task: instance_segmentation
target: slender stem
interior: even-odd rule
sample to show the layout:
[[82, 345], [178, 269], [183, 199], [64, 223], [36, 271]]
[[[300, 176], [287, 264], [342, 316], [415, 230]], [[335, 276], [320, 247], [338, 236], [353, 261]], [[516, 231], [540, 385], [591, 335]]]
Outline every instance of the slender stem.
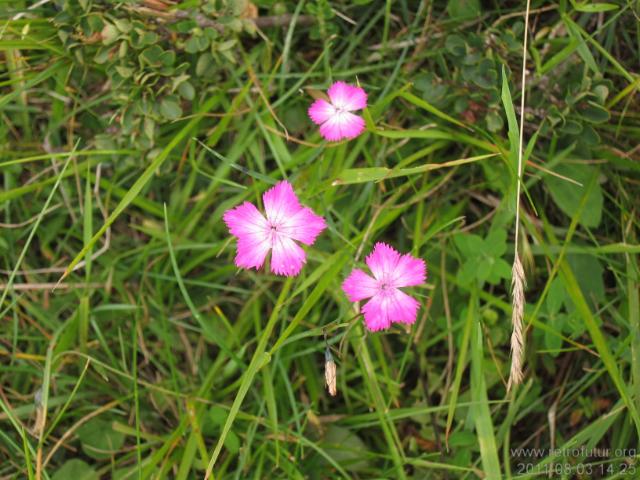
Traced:
[[516, 209], [514, 249], [516, 255], [518, 254], [520, 203], [520, 198], [523, 157], [523, 147], [525, 100], [526, 76], [527, 47], [528, 43], [528, 33], [530, 6], [530, 0], [527, 0], [525, 20], [523, 47], [522, 77], [521, 84], [521, 94], [520, 111], [519, 134], [518, 161], [516, 196]]

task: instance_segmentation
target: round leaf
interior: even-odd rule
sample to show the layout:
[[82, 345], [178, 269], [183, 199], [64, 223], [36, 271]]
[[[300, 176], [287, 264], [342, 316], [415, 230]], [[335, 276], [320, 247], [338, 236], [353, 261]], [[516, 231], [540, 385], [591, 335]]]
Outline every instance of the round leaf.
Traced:
[[179, 118], [182, 114], [182, 110], [176, 98], [174, 97], [168, 97], [162, 100], [160, 107], [161, 114], [165, 117], [170, 120], [175, 120]]
[[123, 433], [113, 430], [111, 422], [98, 418], [94, 418], [83, 425], [78, 429], [77, 434], [80, 439], [84, 453], [90, 457], [97, 459], [105, 459], [109, 458], [123, 446], [125, 438]]
[[97, 472], [84, 461], [77, 459], [71, 459], [64, 463], [55, 473], [52, 478], [52, 480], [67, 480], [71, 479], [76, 480], [98, 480], [99, 476]]

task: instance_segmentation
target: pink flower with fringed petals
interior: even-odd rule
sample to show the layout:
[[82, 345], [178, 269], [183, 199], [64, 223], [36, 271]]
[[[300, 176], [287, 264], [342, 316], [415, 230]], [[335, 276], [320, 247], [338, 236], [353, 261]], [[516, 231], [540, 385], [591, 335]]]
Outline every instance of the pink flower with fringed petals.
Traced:
[[338, 81], [333, 84], [327, 91], [330, 102], [323, 99], [316, 100], [309, 108], [308, 114], [312, 121], [320, 126], [320, 133], [327, 141], [339, 141], [343, 139], [352, 139], [360, 135], [365, 130], [365, 123], [362, 117], [356, 115], [351, 112], [367, 108], [367, 95], [364, 89]]
[[286, 181], [281, 181], [263, 194], [266, 219], [251, 202], [246, 202], [224, 213], [223, 218], [231, 234], [238, 238], [237, 253], [235, 259], [236, 266], [243, 268], [260, 268], [264, 263], [267, 255], [271, 250], [271, 271], [277, 275], [290, 276], [297, 276], [306, 260], [306, 253], [295, 241], [311, 246], [317, 237], [326, 227], [323, 217], [315, 214], [311, 209], [300, 204], [291, 184]]
[[415, 322], [420, 304], [412, 297], [403, 292], [398, 288], [419, 285], [426, 281], [426, 265], [424, 261], [409, 254], [402, 255], [387, 244], [379, 242], [375, 244], [372, 252], [366, 259], [366, 263], [373, 274], [373, 278], [360, 269], [354, 269], [347, 279], [343, 283], [342, 287], [350, 301], [354, 302], [369, 299], [362, 309], [366, 326], [370, 331], [376, 331], [390, 327], [392, 322], [411, 324]]

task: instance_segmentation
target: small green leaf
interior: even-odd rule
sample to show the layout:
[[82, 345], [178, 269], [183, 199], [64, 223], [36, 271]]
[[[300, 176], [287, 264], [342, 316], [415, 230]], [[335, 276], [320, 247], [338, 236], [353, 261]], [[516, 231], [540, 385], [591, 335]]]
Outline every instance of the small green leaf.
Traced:
[[600, 262], [595, 256], [583, 254], [573, 254], [567, 256], [567, 261], [575, 275], [578, 283], [588, 304], [593, 308], [605, 300], [604, 270]]
[[567, 120], [563, 127], [561, 129], [562, 132], [571, 135], [576, 135], [580, 134], [583, 130], [583, 127], [581, 123], [577, 122], [574, 120]]
[[596, 96], [600, 103], [605, 103], [606, 100], [609, 94], [609, 89], [606, 85], [600, 84], [602, 85], [598, 85], [593, 88], [593, 94]]
[[554, 314], [559, 312], [563, 304], [566, 303], [566, 293], [563, 282], [558, 276], [552, 282], [549, 288], [549, 292], [545, 301], [547, 312], [550, 314]]
[[[584, 334], [587, 328], [583, 320], [578, 312], [574, 310], [574, 311], [567, 315], [567, 326], [570, 332], [572, 338], [578, 338]], [[571, 301], [569, 298], [568, 300], [570, 303]]]
[[494, 257], [501, 257], [505, 253], [507, 248], [506, 244], [507, 232], [504, 228], [493, 228], [490, 232], [484, 241], [486, 253]]
[[171, 96], [163, 99], [160, 105], [160, 111], [164, 117], [170, 120], [175, 120], [179, 118], [182, 114], [182, 110], [175, 96]]
[[587, 145], [591, 146], [595, 146], [600, 145], [601, 141], [600, 136], [596, 131], [591, 125], [583, 124], [583, 130], [579, 137], [580, 141]]
[[100, 32], [104, 27], [105, 23], [102, 17], [98, 15], [89, 15], [86, 19], [86, 24], [87, 22], [85, 33], [86, 31], [86, 35], [92, 35], [97, 32]]
[[123, 60], [126, 56], [128, 52], [128, 45], [129, 45], [127, 41], [121, 41], [118, 50], [118, 57]]
[[453, 237], [456, 247], [460, 250], [464, 257], [474, 257], [479, 255], [483, 250], [485, 245], [483, 240], [480, 236], [473, 234], [458, 234]]
[[216, 49], [216, 51], [221, 52], [223, 52], [229, 50], [236, 44], [236, 40], [235, 39], [231, 39], [221, 43], [217, 44]]
[[134, 70], [132, 68], [123, 66], [115, 66], [116, 70], [121, 77], [126, 78], [130, 78], [133, 74]]
[[216, 29], [211, 27], [208, 27], [203, 30], [204, 35], [211, 41], [215, 40], [219, 37], [219, 33]]
[[488, 112], [485, 118], [488, 130], [492, 132], [497, 132], [502, 130], [504, 126], [504, 122], [500, 114], [492, 110]]
[[458, 271], [456, 277], [458, 281], [461, 285], [470, 285], [478, 276], [479, 267], [480, 261], [479, 257], [472, 257], [463, 263], [462, 267]]
[[234, 455], [238, 453], [240, 448], [240, 440], [236, 433], [230, 430], [224, 442], [224, 446], [228, 449], [230, 453]]
[[214, 425], [221, 426], [223, 425], [228, 415], [228, 410], [218, 406], [212, 406], [209, 411], [208, 415]]
[[72, 459], [65, 462], [62, 467], [57, 470], [51, 480], [99, 480], [99, 475], [93, 468], [83, 461], [78, 459]]
[[592, 101], [588, 101], [586, 107], [580, 110], [581, 116], [586, 120], [592, 123], [603, 123], [609, 121], [610, 115], [606, 108]]
[[131, 23], [126, 19], [118, 19], [114, 20], [115, 25], [120, 32], [124, 33], [128, 33], [131, 31], [132, 27]]
[[181, 21], [174, 24], [174, 28], [178, 33], [182, 33], [184, 34], [188, 33], [197, 26], [197, 24], [194, 20], [190, 19], [186, 19], [186, 20]]
[[178, 92], [181, 96], [187, 100], [192, 101], [195, 97], [195, 90], [193, 86], [189, 81], [184, 81], [186, 82], [181, 83], [179, 87], [178, 88]]
[[100, 64], [100, 65], [106, 63], [109, 59], [110, 53], [110, 49], [106, 48], [102, 48], [98, 49], [94, 57], [94, 59], [95, 63]]
[[175, 52], [173, 50], [169, 50], [163, 52], [159, 59], [159, 61], [164, 67], [168, 67], [172, 66], [175, 62], [176, 56]]
[[[564, 164], [556, 167], [556, 173], [574, 180], [582, 185], [578, 185], [567, 180], [553, 176], [546, 176], [544, 180], [549, 190], [554, 201], [567, 216], [572, 217], [578, 213], [577, 210], [584, 193], [584, 189], [593, 175], [598, 175], [599, 171], [595, 167], [585, 164]], [[603, 200], [602, 190], [597, 181], [586, 200], [586, 204], [582, 211], [579, 221], [579, 223], [586, 227], [595, 227], [599, 225], [601, 219]]]
[[148, 45], [153, 45], [158, 42], [159, 38], [157, 34], [153, 32], [148, 31], [144, 30], [146, 31], [143, 31], [141, 36], [139, 40], [141, 46]]
[[196, 75], [199, 77], [207, 76], [210, 72], [211, 68], [213, 65], [213, 58], [211, 54], [207, 52], [200, 55], [196, 64]]
[[79, 428], [77, 432], [81, 442], [84, 453], [90, 457], [97, 459], [105, 459], [109, 458], [116, 452], [122, 448], [125, 439], [124, 434], [113, 429], [111, 422], [98, 418], [93, 418]]
[[[560, 336], [556, 335], [551, 331], [545, 329], [544, 334], [544, 344], [546, 349], [551, 350], [550, 354], [555, 357], [561, 352], [554, 351], [561, 348], [563, 340]], [[550, 315], [548, 323], [553, 329], [558, 332], [562, 332], [565, 322], [565, 315]]]
[[466, 51], [466, 44], [463, 37], [456, 34], [452, 34], [447, 36], [445, 43], [445, 47], [447, 51], [451, 54], [455, 56], [463, 56]]
[[478, 280], [482, 285], [486, 280], [493, 284], [497, 283], [499, 279], [498, 279], [492, 274], [494, 259], [490, 257], [484, 257], [479, 257], [478, 256], [479, 260], [475, 269], [475, 275]]
[[499, 283], [503, 279], [507, 279], [511, 278], [511, 266], [506, 261], [501, 258], [495, 258], [492, 266], [488, 281], [494, 285]]
[[161, 59], [163, 52], [162, 48], [156, 45], [147, 48], [139, 55], [139, 59], [142, 64], [146, 64], [153, 67], [160, 67], [162, 63], [161, 64]]
[[207, 49], [210, 45], [209, 38], [204, 36], [199, 36], [193, 35], [195, 36], [190, 37], [185, 44], [185, 51], [189, 53], [195, 53], [203, 51]]
[[[320, 444], [324, 451], [339, 464], [347, 470], [352, 471], [360, 471], [368, 468], [369, 463], [362, 454], [367, 448], [358, 435], [344, 427], [334, 425], [330, 425], [327, 429], [325, 435]], [[327, 463], [323, 458], [322, 462]]]
[[145, 116], [144, 121], [144, 132], [147, 137], [152, 140], [155, 138], [155, 129], [156, 125], [154, 120], [150, 117], [149, 116]]
[[101, 34], [102, 40], [105, 45], [111, 45], [117, 40], [120, 33], [116, 26], [111, 24], [106, 24], [102, 30]]
[[481, 16], [481, 8], [479, 0], [449, 0], [447, 6], [447, 11], [450, 17], [454, 19], [464, 19], [473, 17], [474, 18]]

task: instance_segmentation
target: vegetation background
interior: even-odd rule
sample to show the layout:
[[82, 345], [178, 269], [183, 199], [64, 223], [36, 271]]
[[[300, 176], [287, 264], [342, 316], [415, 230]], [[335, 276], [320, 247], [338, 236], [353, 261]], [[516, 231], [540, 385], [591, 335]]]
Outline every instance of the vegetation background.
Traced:
[[[526, 2], [479, 0], [422, 1], [120, 0], [0, 1], [0, 270], [0, 478], [74, 479], [221, 478], [635, 478], [640, 417], [640, 339], [638, 209], [640, 202], [640, 5], [633, 0], [531, 2], [524, 131], [526, 169], [523, 177], [521, 253], [527, 279], [525, 380], [507, 394], [511, 321], [510, 284], [513, 244], [517, 143]], [[261, 193], [282, 177], [291, 180], [303, 202], [327, 219], [329, 228], [308, 251], [308, 263], [296, 279], [277, 278], [266, 271], [238, 271], [233, 264], [234, 244], [221, 220], [222, 212], [244, 200], [259, 202]], [[429, 283], [412, 291], [424, 304], [415, 326], [369, 334], [340, 289], [341, 281], [378, 240], [428, 260]], [[367, 131], [354, 141], [326, 145], [305, 113], [311, 102], [335, 80], [358, 82], [368, 91]], [[337, 397], [329, 396], [323, 384], [326, 346], [337, 363]]]

